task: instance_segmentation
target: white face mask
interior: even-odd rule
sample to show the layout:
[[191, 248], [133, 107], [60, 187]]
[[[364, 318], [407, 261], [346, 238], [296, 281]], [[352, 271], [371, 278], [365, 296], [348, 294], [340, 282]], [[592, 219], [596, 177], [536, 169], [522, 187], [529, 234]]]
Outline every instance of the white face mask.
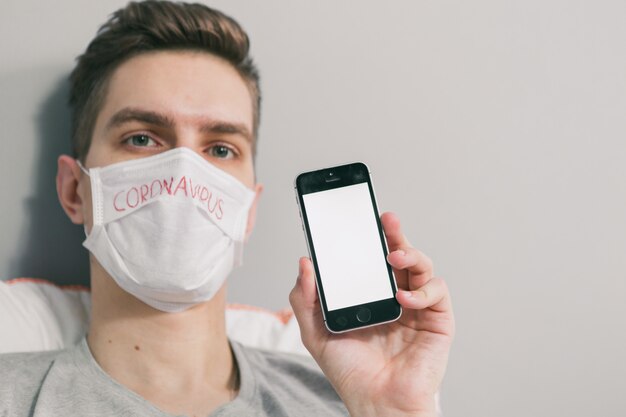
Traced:
[[100, 168], [82, 169], [90, 176], [93, 210], [93, 226], [83, 245], [89, 250], [120, 287], [152, 307], [167, 312], [178, 312], [212, 298], [233, 269], [241, 264], [248, 215], [255, 193], [232, 176], [212, 165], [195, 152], [187, 148], [178, 148], [150, 157], [117, 163]]

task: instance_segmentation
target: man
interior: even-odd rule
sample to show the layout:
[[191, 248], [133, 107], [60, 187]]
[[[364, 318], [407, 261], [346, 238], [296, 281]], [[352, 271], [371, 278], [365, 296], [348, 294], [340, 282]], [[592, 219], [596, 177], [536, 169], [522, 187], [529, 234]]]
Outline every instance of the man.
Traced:
[[72, 222], [84, 225], [91, 266], [92, 318], [87, 336], [77, 347], [59, 352], [6, 355], [0, 358], [0, 416], [135, 416], [257, 416], [436, 416], [434, 396], [442, 380], [455, 327], [448, 291], [443, 280], [433, 277], [432, 263], [408, 243], [394, 214], [386, 213], [382, 219], [400, 292], [396, 295], [405, 312], [398, 322], [338, 335], [330, 334], [323, 325], [310, 259], [300, 258], [298, 278], [289, 298], [301, 329], [303, 342], [319, 366], [304, 358], [250, 349], [228, 340], [225, 331], [225, 277], [240, 260], [242, 244], [252, 231], [262, 186], [256, 183], [253, 166], [260, 109], [259, 77], [248, 53], [248, 37], [234, 20], [202, 5], [150, 1], [130, 4], [115, 13], [94, 39], [72, 73], [73, 141], [76, 157], [60, 156], [58, 163], [57, 188], [61, 204]]

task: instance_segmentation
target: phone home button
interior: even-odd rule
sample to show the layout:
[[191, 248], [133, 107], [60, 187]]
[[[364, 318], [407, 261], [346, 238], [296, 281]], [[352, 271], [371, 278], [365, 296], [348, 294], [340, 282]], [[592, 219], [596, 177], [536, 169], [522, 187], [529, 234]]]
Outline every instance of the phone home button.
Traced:
[[359, 322], [365, 323], [370, 321], [371, 317], [371, 312], [369, 309], [365, 308], [360, 308], [362, 309], [359, 309], [356, 315], [357, 318]]

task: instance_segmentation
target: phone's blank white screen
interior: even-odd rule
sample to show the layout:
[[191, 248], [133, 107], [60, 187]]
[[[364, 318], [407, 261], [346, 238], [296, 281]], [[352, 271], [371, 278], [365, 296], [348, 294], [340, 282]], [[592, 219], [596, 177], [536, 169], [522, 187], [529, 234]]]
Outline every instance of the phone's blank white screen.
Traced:
[[367, 183], [359, 184], [303, 195], [303, 199], [328, 310], [333, 310], [394, 297], [379, 234]]

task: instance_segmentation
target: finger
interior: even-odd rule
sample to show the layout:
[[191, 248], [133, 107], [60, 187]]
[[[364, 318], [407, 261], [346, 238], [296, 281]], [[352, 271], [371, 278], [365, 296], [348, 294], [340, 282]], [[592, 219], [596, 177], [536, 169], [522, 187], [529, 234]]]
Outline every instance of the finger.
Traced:
[[[401, 270], [406, 270], [413, 274], [424, 275], [429, 275], [428, 280], [433, 275], [433, 264], [430, 258], [420, 251], [412, 247], [411, 246], [400, 248], [388, 254], [387, 259], [390, 264], [395, 268]], [[425, 282], [418, 285], [421, 286], [425, 284]]]
[[409, 291], [403, 290], [397, 292], [396, 297], [401, 306], [405, 308], [419, 310], [429, 308], [435, 311], [444, 312], [451, 310], [451, 303], [447, 286], [442, 278], [433, 278], [423, 286], [416, 290]]
[[317, 294], [313, 268], [311, 261], [305, 257], [299, 259], [299, 273], [296, 283], [289, 296], [289, 299], [300, 329], [302, 341], [312, 354], [315, 347], [315, 341], [320, 341], [325, 336], [323, 318], [320, 308]]
[[390, 212], [382, 213], [381, 220], [386, 238], [388, 247], [390, 252], [394, 251], [400, 248], [407, 247], [411, 246], [408, 240], [404, 235], [401, 230], [400, 222], [398, 218], [394, 213]]

